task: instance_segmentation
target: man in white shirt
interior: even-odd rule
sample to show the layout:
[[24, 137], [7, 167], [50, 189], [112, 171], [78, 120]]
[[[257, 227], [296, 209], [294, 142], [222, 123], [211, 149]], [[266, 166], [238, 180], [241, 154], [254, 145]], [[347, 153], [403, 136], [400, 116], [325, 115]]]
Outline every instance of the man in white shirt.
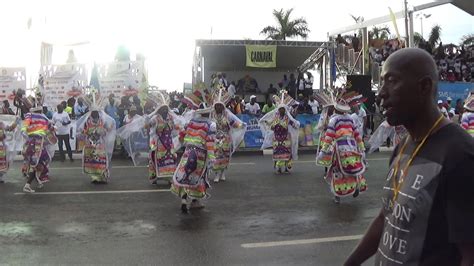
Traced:
[[362, 138], [364, 137], [364, 131], [366, 123], [367, 117], [367, 115], [365, 109], [360, 107], [359, 105], [355, 105], [354, 107], [353, 105], [353, 113], [351, 116], [353, 119], [355, 123]]
[[88, 112], [88, 108], [84, 103], [82, 98], [78, 98], [78, 99], [74, 107], [74, 112], [76, 119], [79, 119], [80, 117]]
[[442, 100], [438, 100], [438, 107], [440, 111], [443, 115], [444, 116], [447, 118], [449, 118], [449, 115], [447, 109], [444, 107], [443, 102]]
[[319, 106], [318, 100], [317, 102], [312, 94], [310, 97], [309, 105], [311, 106], [312, 112], [314, 114], [318, 114], [318, 110]]
[[221, 77], [220, 83], [226, 88], [228, 88], [229, 85], [227, 79], [226, 80], [226, 75], [227, 74], [223, 73], [222, 72]]
[[245, 110], [247, 114], [253, 115], [257, 116], [260, 115], [260, 107], [258, 103], [256, 102], [256, 98], [258, 98], [254, 95], [253, 94], [250, 98], [250, 102], [245, 105]]
[[64, 162], [65, 160], [65, 156], [63, 148], [63, 144], [65, 144], [68, 155], [71, 162], [73, 162], [71, 146], [70, 145], [70, 140], [69, 130], [71, 121], [69, 115], [64, 110], [63, 105], [59, 104], [57, 107], [57, 112], [53, 114], [52, 120], [54, 125], [56, 129], [56, 135], [58, 140], [58, 144], [60, 155], [61, 161]]
[[128, 115], [127, 114], [124, 118], [124, 125], [130, 124], [132, 122], [136, 119], [140, 117], [141, 116], [137, 114], [137, 110], [136, 106], [132, 105], [130, 108]]

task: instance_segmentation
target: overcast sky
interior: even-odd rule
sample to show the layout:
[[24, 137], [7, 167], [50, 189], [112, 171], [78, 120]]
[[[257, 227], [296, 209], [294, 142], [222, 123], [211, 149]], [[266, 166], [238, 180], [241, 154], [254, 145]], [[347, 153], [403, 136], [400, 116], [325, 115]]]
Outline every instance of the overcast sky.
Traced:
[[[402, 9], [403, 0], [333, 0], [329, 1], [299, 0], [246, 1], [248, 0], [220, 1], [205, 0], [197, 1], [140, 1], [100, 1], [96, 0], [64, 1], [7, 0], [2, 2], [2, 9], [0, 13], [0, 28], [2, 35], [0, 46], [0, 66], [27, 66], [28, 76], [36, 75], [39, 65], [39, 43], [43, 41], [58, 44], [53, 50], [53, 63], [65, 63], [69, 48], [60, 45], [78, 42], [89, 41], [89, 45], [74, 48], [78, 61], [86, 63], [112, 61], [118, 45], [125, 44], [133, 53], [144, 53], [147, 59], [150, 84], [169, 90], [181, 90], [184, 82], [190, 82], [195, 39], [265, 39], [259, 33], [264, 26], [275, 24], [272, 14], [273, 9], [294, 8], [293, 17], [306, 17], [311, 32], [307, 41], [325, 41], [328, 31], [354, 23], [349, 13], [368, 19], [388, 14], [388, 6], [396, 12]], [[425, 39], [434, 23], [442, 27], [442, 39], [444, 43], [458, 43], [463, 34], [474, 33], [474, 17], [451, 5], [446, 5], [423, 11], [432, 16], [423, 21]], [[409, 1], [410, 6], [428, 2], [427, 0]], [[398, 27], [404, 36], [404, 27], [403, 20], [398, 20]], [[420, 19], [415, 21], [415, 31], [421, 32]], [[27, 30], [27, 23], [30, 16], [32, 20], [31, 30]]]

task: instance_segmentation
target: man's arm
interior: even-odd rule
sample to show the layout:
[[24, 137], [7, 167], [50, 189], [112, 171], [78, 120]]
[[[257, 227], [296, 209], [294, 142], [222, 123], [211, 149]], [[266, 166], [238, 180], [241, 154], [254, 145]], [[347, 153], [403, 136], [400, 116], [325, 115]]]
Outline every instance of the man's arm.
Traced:
[[376, 253], [379, 242], [382, 234], [384, 223], [384, 216], [382, 210], [381, 210], [378, 216], [374, 220], [369, 227], [367, 231], [362, 239], [352, 253], [348, 258], [344, 264], [346, 266], [361, 265], [365, 261]]

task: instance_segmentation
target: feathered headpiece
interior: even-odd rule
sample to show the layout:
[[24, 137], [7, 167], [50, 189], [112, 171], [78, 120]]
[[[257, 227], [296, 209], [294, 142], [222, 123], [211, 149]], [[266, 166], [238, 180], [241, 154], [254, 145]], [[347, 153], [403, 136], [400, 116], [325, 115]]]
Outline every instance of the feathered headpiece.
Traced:
[[207, 113], [211, 111], [212, 101], [212, 96], [211, 92], [207, 89], [203, 83], [199, 84], [197, 84], [193, 90], [193, 92], [187, 94], [183, 97], [182, 102], [184, 103], [190, 108], [194, 110], [198, 113]]
[[161, 91], [150, 91], [147, 96], [147, 100], [149, 100], [155, 104], [157, 108], [158, 109], [163, 106], [168, 106], [170, 103], [170, 99], [169, 95], [165, 92]]
[[466, 100], [464, 106], [465, 109], [471, 112], [474, 112], [474, 94], [471, 94]]
[[348, 92], [342, 95], [341, 98], [344, 99], [349, 106], [354, 106], [359, 105], [366, 101], [368, 99], [362, 96], [364, 95], [362, 95], [354, 91], [350, 91], [352, 92]]
[[212, 96], [212, 101], [213, 105], [220, 103], [224, 105], [224, 106], [230, 101], [231, 97], [226, 90], [221, 84], [213, 93]]
[[314, 94], [314, 96], [317, 102], [323, 107], [334, 106], [335, 103], [334, 98], [332, 94], [328, 92], [320, 90]]
[[287, 91], [281, 89], [279, 97], [278, 95], [275, 95], [274, 94], [273, 99], [275, 103], [278, 107], [286, 106], [290, 107], [296, 105], [296, 101], [290, 96], [288, 95]]
[[91, 95], [89, 96], [91, 97], [83, 97], [83, 100], [85, 105], [89, 106], [90, 110], [93, 111], [98, 111], [104, 108], [105, 108], [106, 102], [106, 98], [101, 96], [96, 88], [92, 87], [89, 90]]

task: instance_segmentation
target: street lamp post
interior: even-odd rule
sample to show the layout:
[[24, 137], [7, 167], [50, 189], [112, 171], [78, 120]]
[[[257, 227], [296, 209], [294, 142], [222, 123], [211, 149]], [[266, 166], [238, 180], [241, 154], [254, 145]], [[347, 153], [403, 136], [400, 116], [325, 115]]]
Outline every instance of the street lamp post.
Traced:
[[407, 0], [404, 0], [404, 8], [405, 22], [405, 26], [406, 42], [406, 47], [410, 47], [409, 38], [408, 21], [408, 4]]
[[418, 18], [418, 16], [420, 20], [420, 24], [421, 30], [420, 28], [421, 35], [424, 39], [423, 28], [423, 18], [427, 19], [428, 18], [432, 15], [431, 14], [419, 13], [415, 16]]

